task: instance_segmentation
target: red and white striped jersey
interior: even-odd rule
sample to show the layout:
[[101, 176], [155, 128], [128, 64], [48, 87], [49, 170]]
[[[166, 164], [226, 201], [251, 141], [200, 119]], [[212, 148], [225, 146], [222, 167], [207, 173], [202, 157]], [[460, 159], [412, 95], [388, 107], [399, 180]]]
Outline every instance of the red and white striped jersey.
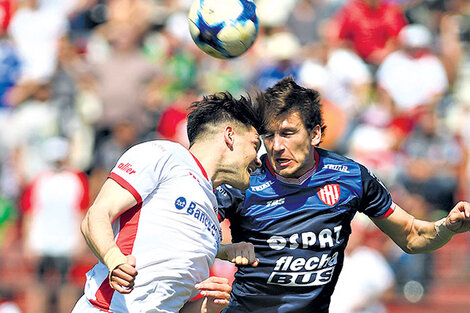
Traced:
[[88, 205], [88, 187], [86, 175], [84, 173], [66, 169], [60, 170], [47, 170], [40, 173], [34, 178], [23, 194], [21, 204], [24, 214], [29, 217], [29, 224], [27, 238], [28, 247], [34, 253], [39, 255], [56, 256], [65, 256], [69, 257], [76, 252], [81, 243], [82, 238], [79, 229], [80, 223], [83, 216], [82, 212], [85, 211]]

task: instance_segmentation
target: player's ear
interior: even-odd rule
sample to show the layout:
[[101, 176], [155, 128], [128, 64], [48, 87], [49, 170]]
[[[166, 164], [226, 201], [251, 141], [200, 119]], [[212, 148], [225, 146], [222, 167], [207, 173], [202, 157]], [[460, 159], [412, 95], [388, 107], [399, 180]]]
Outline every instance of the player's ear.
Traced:
[[320, 125], [316, 125], [311, 131], [311, 145], [314, 146], [318, 146], [318, 144], [320, 144], [322, 137], [322, 133]]
[[234, 130], [232, 126], [226, 126], [224, 130], [224, 141], [227, 146], [230, 150], [233, 150], [234, 142]]

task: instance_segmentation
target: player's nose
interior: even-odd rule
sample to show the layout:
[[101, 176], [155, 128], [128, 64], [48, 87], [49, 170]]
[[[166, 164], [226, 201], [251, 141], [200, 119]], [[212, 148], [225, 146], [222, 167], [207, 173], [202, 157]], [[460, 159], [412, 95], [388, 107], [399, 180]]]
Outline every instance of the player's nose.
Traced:
[[278, 135], [274, 135], [273, 140], [273, 142], [272, 147], [273, 151], [280, 151], [284, 149], [283, 141], [282, 137]]

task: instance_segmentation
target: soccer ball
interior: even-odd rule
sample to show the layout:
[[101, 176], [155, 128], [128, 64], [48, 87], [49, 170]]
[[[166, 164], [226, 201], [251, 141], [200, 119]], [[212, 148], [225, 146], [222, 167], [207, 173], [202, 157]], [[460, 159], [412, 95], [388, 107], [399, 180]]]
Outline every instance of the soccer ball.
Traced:
[[258, 21], [256, 13], [256, 7], [253, 1], [249, 0], [194, 0], [188, 15], [189, 23], [189, 30], [194, 41], [199, 48], [206, 53], [216, 58], [225, 59], [233, 58], [239, 56], [249, 49], [256, 39], [258, 32]]

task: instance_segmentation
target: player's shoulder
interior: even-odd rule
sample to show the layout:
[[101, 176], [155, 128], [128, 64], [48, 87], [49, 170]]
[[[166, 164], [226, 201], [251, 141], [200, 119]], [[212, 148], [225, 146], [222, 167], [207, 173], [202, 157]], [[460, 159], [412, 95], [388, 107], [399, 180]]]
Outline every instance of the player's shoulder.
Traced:
[[164, 159], [167, 160], [172, 160], [176, 162], [189, 156], [189, 151], [185, 147], [178, 143], [165, 140], [152, 140], [139, 143], [133, 146], [127, 150], [125, 154], [127, 159], [137, 159], [141, 162], [147, 160], [150, 162], [155, 162], [155, 161]]
[[129, 150], [137, 151], [146, 152], [154, 154], [154, 153], [161, 154], [169, 154], [178, 153], [182, 151], [188, 151], [185, 147], [178, 143], [166, 140], [150, 140], [152, 141], [147, 141], [139, 143], [130, 148]]
[[358, 168], [360, 164], [354, 160], [338, 153], [320, 148], [315, 148], [316, 152], [318, 153], [319, 165], [320, 167], [324, 167], [328, 168], [329, 164], [337, 165], [341, 165]]

